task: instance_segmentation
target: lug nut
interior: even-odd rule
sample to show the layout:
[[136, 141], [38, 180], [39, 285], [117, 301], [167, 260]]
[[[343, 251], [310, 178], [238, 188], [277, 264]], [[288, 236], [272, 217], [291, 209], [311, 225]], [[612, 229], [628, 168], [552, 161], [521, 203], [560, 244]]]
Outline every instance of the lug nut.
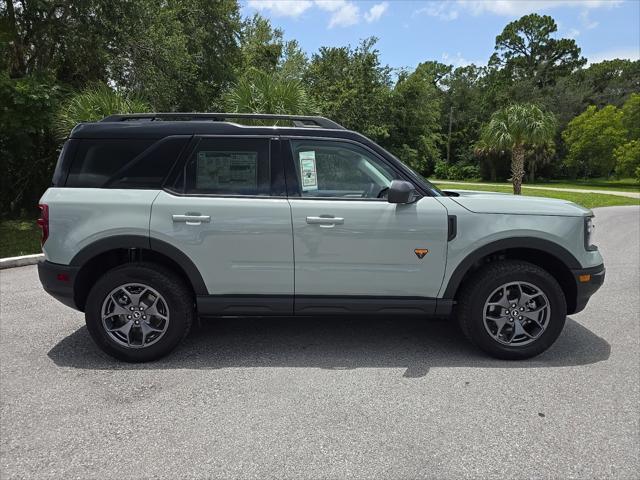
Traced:
[[520, 310], [523, 311], [524, 311], [524, 307], [521, 307]]
[[142, 318], [145, 319], [147, 318], [146, 315], [143, 315]]
[[134, 309], [133, 305], [132, 307], [131, 305], [130, 310], [133, 311]]
[[521, 316], [519, 316], [518, 319], [521, 320], [524, 318]]
[[127, 315], [127, 318], [130, 319], [133, 317], [131, 315]]

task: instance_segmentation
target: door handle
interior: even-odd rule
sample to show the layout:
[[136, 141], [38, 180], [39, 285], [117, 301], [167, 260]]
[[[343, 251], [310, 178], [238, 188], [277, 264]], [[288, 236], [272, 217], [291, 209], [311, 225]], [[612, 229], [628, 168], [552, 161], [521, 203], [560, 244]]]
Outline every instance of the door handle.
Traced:
[[327, 216], [321, 216], [317, 217], [310, 216], [306, 217], [307, 224], [315, 224], [323, 226], [324, 225], [329, 226], [340, 225], [344, 224], [344, 218], [339, 217]]
[[204, 223], [208, 223], [211, 221], [211, 217], [207, 215], [189, 214], [182, 215], [172, 215], [172, 219], [174, 223], [185, 223], [188, 225], [199, 225], [204, 222]]

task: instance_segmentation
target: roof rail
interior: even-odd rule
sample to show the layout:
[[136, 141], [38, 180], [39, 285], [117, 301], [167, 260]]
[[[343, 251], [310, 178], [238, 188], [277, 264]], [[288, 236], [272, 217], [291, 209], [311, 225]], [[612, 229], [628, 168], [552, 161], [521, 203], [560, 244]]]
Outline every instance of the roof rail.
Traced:
[[329, 119], [319, 116], [309, 116], [274, 114], [238, 113], [136, 113], [134, 114], [116, 114], [105, 117], [99, 122], [115, 122], [141, 120], [152, 121], [191, 121], [198, 120], [225, 121], [228, 119], [247, 119], [270, 120], [287, 120], [292, 122], [295, 127], [304, 127], [334, 129], [345, 129], [341, 125]]

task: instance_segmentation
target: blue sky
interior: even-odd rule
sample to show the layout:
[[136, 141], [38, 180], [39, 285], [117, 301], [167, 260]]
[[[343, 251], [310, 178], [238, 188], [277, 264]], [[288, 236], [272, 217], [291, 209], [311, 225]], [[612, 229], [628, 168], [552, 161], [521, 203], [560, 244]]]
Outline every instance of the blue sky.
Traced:
[[559, 25], [558, 36], [575, 38], [584, 55], [592, 63], [606, 59], [619, 58], [639, 59], [640, 55], [640, 0], [504, 0], [486, 1], [464, 0], [435, 1], [381, 0], [376, 1], [352, 0], [242, 0], [242, 14], [249, 15], [258, 12], [271, 20], [273, 25], [284, 29], [286, 39], [296, 38], [309, 55], [322, 46], [356, 45], [361, 39], [371, 36], [379, 37], [378, 47], [383, 61], [393, 67], [413, 68], [424, 60], [436, 60], [456, 66], [472, 63], [486, 64], [493, 51], [495, 38], [507, 23], [525, 14], [534, 12], [551, 15]]

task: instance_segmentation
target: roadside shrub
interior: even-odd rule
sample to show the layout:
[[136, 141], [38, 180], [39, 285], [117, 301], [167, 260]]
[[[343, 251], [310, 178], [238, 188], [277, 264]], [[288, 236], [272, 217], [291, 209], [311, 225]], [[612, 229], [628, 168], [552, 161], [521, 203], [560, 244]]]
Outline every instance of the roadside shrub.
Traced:
[[615, 172], [618, 177], [626, 177], [637, 176], [638, 169], [640, 169], [640, 140], [633, 140], [616, 148], [614, 152], [614, 156], [616, 160], [616, 168]]
[[480, 167], [476, 165], [452, 164], [448, 164], [444, 162], [437, 162], [434, 171], [434, 176], [439, 179], [460, 180], [478, 179], [480, 176]]

